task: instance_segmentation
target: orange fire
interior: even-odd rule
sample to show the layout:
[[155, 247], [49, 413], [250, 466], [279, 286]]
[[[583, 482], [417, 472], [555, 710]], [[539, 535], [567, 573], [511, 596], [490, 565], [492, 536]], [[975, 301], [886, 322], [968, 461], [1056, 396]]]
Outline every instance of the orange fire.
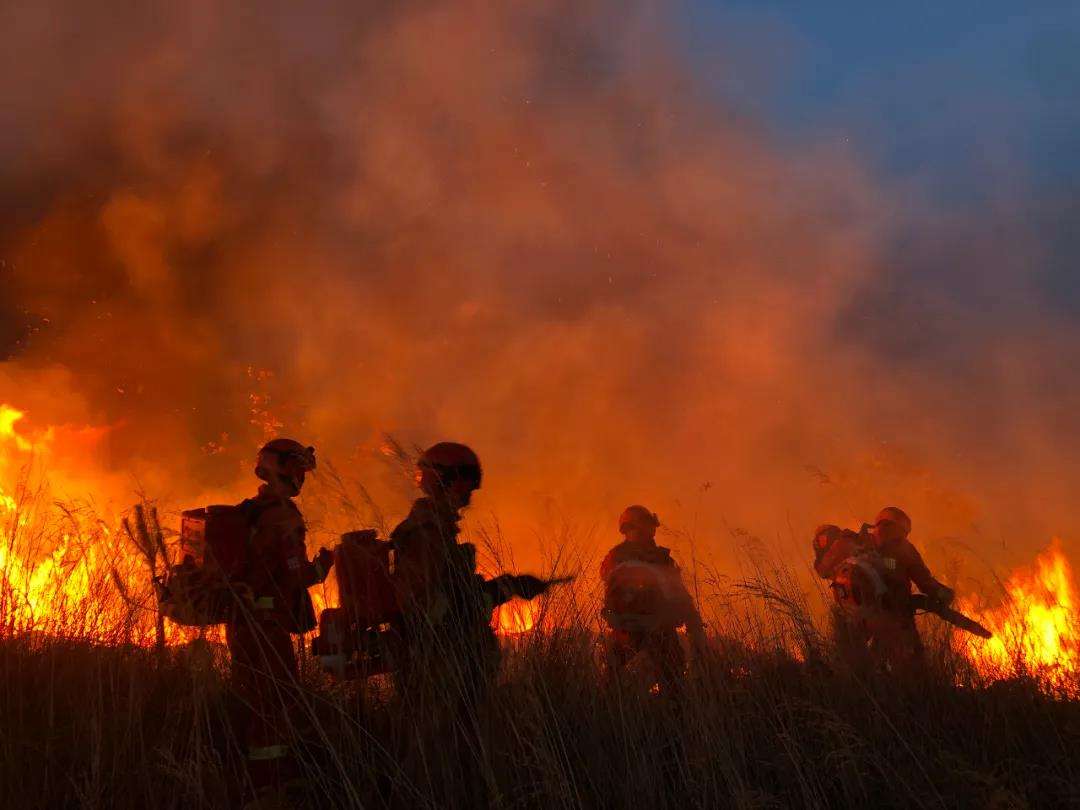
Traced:
[[1080, 618], [1077, 613], [1078, 590], [1072, 569], [1057, 538], [1038, 556], [1031, 570], [1020, 569], [1011, 574], [1004, 586], [1007, 598], [1001, 605], [993, 608], [982, 607], [974, 600], [968, 600], [960, 606], [995, 633], [988, 641], [965, 640], [966, 652], [983, 673], [991, 677], [1023, 673], [1034, 675], [1059, 688], [1072, 688], [1080, 671]]
[[538, 606], [533, 602], [514, 599], [498, 607], [493, 618], [493, 625], [497, 633], [506, 636], [519, 635], [531, 631], [535, 626], [538, 618], [537, 614]]
[[[9, 405], [0, 403], [0, 518], [6, 523], [11, 521], [24, 526], [30, 516], [20, 512], [19, 494], [19, 483], [25, 476], [36, 452], [40, 451], [38, 443], [20, 434], [15, 426], [26, 416], [23, 412]], [[12, 526], [6, 534], [13, 538], [16, 526]], [[0, 547], [0, 556], [6, 551]]]
[[[119, 515], [101, 515], [92, 510], [57, 505], [46, 484], [62, 481], [68, 491], [94, 490], [93, 480], [71, 478], [63, 464], [53, 468], [50, 462], [78, 453], [87, 429], [49, 428], [36, 432], [19, 431], [24, 412], [9, 405], [0, 405], [0, 606], [0, 631], [37, 631], [93, 637], [99, 640], [115, 639], [114, 627], [124, 625], [126, 642], [151, 643], [155, 639], [154, 618], [155, 603], [148, 566], [119, 527]], [[537, 622], [537, 606], [515, 599], [496, 610], [492, 625], [501, 636], [516, 636], [532, 630]], [[336, 602], [336, 589], [331, 581], [311, 592], [317, 611]], [[167, 624], [166, 640], [181, 643], [194, 635], [190, 629]]]
[[[33, 630], [74, 634], [105, 640], [120, 638], [129, 643], [151, 643], [155, 637], [155, 604], [147, 565], [118, 528], [118, 515], [102, 515], [98, 510], [56, 503], [45, 479], [60, 480], [70, 489], [93, 489], [93, 481], [80, 476], [70, 477], [68, 468], [46, 469], [52, 460], [78, 457], [92, 429], [49, 428], [35, 431], [21, 429], [25, 413], [12, 405], [0, 404], [0, 632]], [[1080, 674], [1080, 595], [1074, 573], [1057, 539], [1036, 560], [1032, 568], [1014, 571], [1004, 584], [1006, 599], [997, 605], [970, 597], [957, 606], [987, 626], [995, 635], [989, 641], [957, 636], [963, 652], [987, 678], [1007, 677], [1020, 673], [1033, 674], [1058, 689], [1073, 689]], [[514, 637], [536, 629], [540, 619], [538, 603], [514, 600], [497, 608], [492, 625], [501, 636]], [[333, 586], [312, 592], [318, 608], [336, 601]], [[191, 630], [168, 626], [167, 639], [179, 642], [191, 637]]]
[[[9, 632], [45, 632], [124, 641], [145, 641], [150, 635], [155, 621], [147, 603], [149, 575], [132, 550], [126, 548], [101, 513], [84, 502], [58, 503], [49, 484], [63, 483], [66, 487], [85, 488], [85, 482], [48, 467], [57, 454], [77, 450], [103, 431], [96, 429], [48, 429], [30, 433], [19, 430], [25, 412], [6, 404], [0, 404], [0, 611], [0, 629]], [[56, 447], [61, 437], [70, 438], [72, 447]]]

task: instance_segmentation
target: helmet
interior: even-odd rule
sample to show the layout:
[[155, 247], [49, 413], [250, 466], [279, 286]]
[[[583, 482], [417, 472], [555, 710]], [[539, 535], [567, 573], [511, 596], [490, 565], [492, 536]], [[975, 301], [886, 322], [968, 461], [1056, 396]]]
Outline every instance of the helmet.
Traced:
[[912, 531], [912, 522], [909, 516], [902, 510], [896, 507], [890, 507], [885, 508], [880, 511], [875, 519], [875, 526], [885, 522], [889, 522], [897, 524], [902, 530], [905, 537]]
[[620, 516], [618, 525], [620, 533], [625, 534], [632, 526], [648, 530], [654, 530], [660, 526], [660, 522], [656, 514], [641, 505], [631, 505], [624, 510]]
[[422, 453], [418, 461], [418, 484], [425, 493], [432, 496], [451, 493], [468, 503], [468, 494], [481, 487], [482, 471], [479, 459], [475, 452], [466, 445], [453, 442], [440, 442], [430, 447]]
[[291, 439], [277, 438], [265, 444], [258, 452], [255, 473], [258, 478], [272, 485], [283, 485], [290, 497], [298, 494], [303, 484], [305, 473], [316, 470], [315, 449]]
[[815, 553], [819, 558], [827, 552], [839, 539], [844, 532], [838, 527], [831, 524], [823, 524], [816, 529], [814, 535], [814, 547]]

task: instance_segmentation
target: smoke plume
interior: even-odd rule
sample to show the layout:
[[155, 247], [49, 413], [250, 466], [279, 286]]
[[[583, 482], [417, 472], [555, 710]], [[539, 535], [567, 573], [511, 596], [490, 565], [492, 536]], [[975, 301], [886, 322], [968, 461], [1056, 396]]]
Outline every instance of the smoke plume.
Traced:
[[153, 3], [43, 1], [0, 10], [12, 48], [0, 52], [0, 197], [8, 214], [0, 224], [0, 399], [28, 412], [27, 425], [105, 425], [76, 460], [124, 497], [137, 485], [181, 503], [245, 490], [254, 449], [270, 434], [291, 435], [318, 446], [320, 458], [364, 485], [391, 514], [401, 514], [408, 491], [380, 452], [388, 434], [407, 448], [449, 438], [473, 445], [484, 461], [486, 478], [474, 514], [497, 516], [520, 561], [534, 559], [539, 538], [568, 523], [609, 542], [619, 509], [645, 502], [681, 535], [667, 537], [685, 555], [691, 534], [699, 554], [730, 561], [733, 527], [798, 543], [820, 521], [861, 522], [887, 503], [906, 507], [938, 562], [964, 542], [992, 560], [1011, 560], [1080, 527], [1071, 501], [1080, 477], [1074, 325], [1043, 313], [1036, 289], [1040, 250], [1007, 209], [953, 217], [877, 181], [839, 143], [792, 151], [702, 83], [685, 58], [666, 4], [551, 1], [503, 5], [475, 2]]

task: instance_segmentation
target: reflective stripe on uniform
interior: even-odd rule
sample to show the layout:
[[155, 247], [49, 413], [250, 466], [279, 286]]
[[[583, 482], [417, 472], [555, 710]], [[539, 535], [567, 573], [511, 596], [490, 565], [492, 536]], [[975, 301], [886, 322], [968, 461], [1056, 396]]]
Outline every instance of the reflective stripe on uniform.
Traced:
[[288, 756], [288, 746], [284, 745], [270, 745], [272, 746], [254, 747], [249, 748], [248, 757], [249, 760], [260, 761], [278, 759]]
[[254, 602], [254, 608], [260, 610], [270, 610], [274, 608], [274, 598], [267, 596], [257, 598]]

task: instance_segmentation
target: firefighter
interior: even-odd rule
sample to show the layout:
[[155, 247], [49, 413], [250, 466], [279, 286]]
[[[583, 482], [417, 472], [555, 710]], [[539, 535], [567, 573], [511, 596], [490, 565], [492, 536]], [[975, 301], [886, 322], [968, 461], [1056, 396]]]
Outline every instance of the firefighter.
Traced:
[[401, 766], [417, 779], [431, 779], [437, 790], [468, 797], [463, 806], [486, 806], [491, 788], [477, 758], [482, 749], [482, 703], [499, 661], [499, 648], [491, 623], [492, 601], [476, 571], [475, 546], [459, 542], [461, 515], [482, 483], [480, 459], [467, 445], [444, 441], [424, 450], [418, 461], [415, 479], [421, 493], [407, 517], [390, 533], [395, 555], [392, 579], [400, 611], [392, 624], [395, 640], [392, 651], [396, 692], [406, 716], [437, 730], [438, 751], [429, 750], [421, 737], [402, 740]]
[[474, 697], [498, 662], [498, 644], [490, 625], [491, 609], [475, 572], [475, 547], [458, 542], [463, 509], [470, 505], [473, 494], [482, 484], [482, 469], [476, 453], [463, 444], [443, 441], [425, 450], [418, 459], [416, 482], [422, 494], [414, 503], [409, 514], [391, 533], [395, 551], [393, 580], [401, 612], [395, 628], [399, 637], [397, 661], [399, 693], [404, 700], [421, 700], [429, 687], [450, 687], [458, 694]]
[[308, 560], [305, 544], [305, 523], [293, 499], [300, 494], [307, 473], [316, 469], [314, 449], [291, 439], [279, 438], [266, 443], [258, 453], [254, 474], [263, 481], [256, 496], [240, 505], [249, 513], [251, 529], [245, 584], [250, 588], [251, 600], [235, 612], [225, 631], [231, 656], [234, 687], [244, 708], [242, 739], [247, 749], [248, 773], [258, 801], [270, 806], [297, 775], [295, 760], [290, 751], [289, 740], [304, 723], [299, 704], [298, 665], [290, 634], [307, 632], [316, 625], [308, 588], [324, 580], [332, 564], [332, 553], [321, 548], [314, 561]]
[[877, 663], [892, 668], [903, 667], [920, 661], [923, 649], [911, 607], [912, 585], [941, 607], [949, 607], [955, 596], [954, 591], [934, 578], [918, 551], [909, 539], [912, 528], [911, 518], [898, 507], [887, 507], [879, 512], [872, 525], [865, 525], [859, 533], [832, 526], [819, 526], [815, 539], [815, 569], [820, 576], [832, 580], [831, 586], [841, 612], [838, 629], [843, 647], [869, 650]]
[[656, 673], [661, 691], [676, 689], [685, 671], [686, 659], [677, 628], [685, 625], [695, 650], [699, 650], [703, 641], [703, 625], [669, 549], [656, 544], [655, 536], [660, 524], [658, 517], [644, 506], [632, 505], [625, 509], [619, 519], [618, 528], [624, 539], [607, 554], [601, 565], [601, 576], [604, 586], [604, 608], [602, 614], [610, 629], [607, 654], [609, 676], [617, 676], [634, 659], [641, 655], [646, 656]]

